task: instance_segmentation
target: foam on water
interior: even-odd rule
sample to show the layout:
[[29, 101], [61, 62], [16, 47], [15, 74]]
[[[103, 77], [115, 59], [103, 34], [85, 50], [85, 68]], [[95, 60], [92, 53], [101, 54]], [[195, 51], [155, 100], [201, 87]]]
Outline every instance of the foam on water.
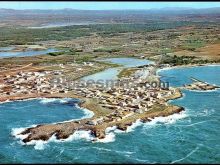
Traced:
[[[34, 145], [34, 148], [37, 150], [42, 150], [45, 148], [45, 144], [49, 143], [50, 142], [70, 142], [74, 140], [80, 140], [82, 139], [88, 141], [92, 141], [104, 143], [114, 142], [115, 140], [116, 133], [128, 133], [134, 131], [136, 127], [140, 126], [144, 124], [146, 126], [153, 125], [157, 125], [158, 123], [163, 124], [173, 124], [178, 120], [187, 117], [185, 111], [177, 114], [175, 114], [165, 117], [156, 117], [149, 122], [145, 123], [141, 122], [139, 119], [130, 126], [128, 126], [126, 131], [122, 131], [116, 128], [118, 127], [115, 126], [106, 128], [105, 132], [106, 134], [105, 138], [101, 139], [95, 138], [91, 133], [91, 131], [87, 131], [83, 130], [76, 131], [66, 139], [59, 139], [61, 140], [56, 139], [56, 136], [54, 135], [47, 141], [37, 140], [33, 140], [27, 143], [26, 144], [21, 141], [19, 142], [23, 145]], [[20, 133], [26, 129], [27, 128], [13, 128], [11, 134], [17, 138], [21, 140], [22, 140], [28, 136], [28, 134], [24, 135], [19, 135], [19, 133]], [[37, 125], [33, 126], [31, 127], [37, 127], [35, 126]]]
[[23, 135], [19, 135], [20, 133], [26, 130], [26, 128], [12, 128], [11, 135], [18, 139], [22, 139], [21, 140], [26, 138], [28, 135], [28, 134]]
[[69, 98], [39, 98], [41, 99], [40, 103], [45, 104], [56, 102], [61, 103], [69, 103], [67, 102], [73, 99]]
[[78, 104], [75, 104], [75, 107], [83, 111], [85, 115], [80, 119], [92, 118], [94, 115], [95, 114], [91, 111], [85, 108], [80, 107]]
[[[67, 120], [65, 121], [52, 123], [52, 124], [63, 123], [75, 121], [83, 119], [92, 118], [94, 115], [95, 114], [91, 111], [85, 108], [80, 107], [76, 102], [74, 105], [74, 107], [75, 107], [83, 111], [84, 115], [83, 117], [77, 119]], [[62, 99], [58, 98], [60, 99], [54, 98], [41, 98], [41, 101], [39, 101], [43, 104], [46, 104], [55, 102], [62, 103], [69, 103], [67, 102], [73, 99], [71, 98], [60, 98]]]
[[185, 111], [181, 111], [183, 112], [173, 114], [169, 116], [165, 117], [156, 117], [153, 119], [152, 120], [152, 121], [146, 123], [146, 125], [150, 125], [165, 124], [173, 124], [178, 120], [185, 118], [188, 116]]
[[106, 132], [106, 137], [103, 139], [97, 139], [97, 142], [104, 142], [102, 143], [114, 142], [115, 140], [115, 134], [120, 133], [128, 133], [134, 131], [138, 126], [145, 125], [143, 126], [152, 125], [157, 125], [158, 123], [165, 124], [174, 124], [176, 121], [187, 117], [187, 115], [184, 110], [183, 112], [178, 113], [165, 117], [156, 117], [149, 122], [144, 123], [139, 119], [130, 126], [128, 126], [126, 131], [119, 130], [116, 126], [106, 128], [105, 134]]
[[107, 133], [105, 137], [106, 138], [101, 139], [97, 139], [97, 142], [105, 143], [114, 142], [115, 140], [115, 136], [114, 132], [109, 132], [111, 133]]
[[6, 101], [0, 102], [0, 104], [3, 104], [13, 102], [19, 102], [24, 101], [35, 100], [39, 98], [29, 98], [27, 99], [15, 100], [11, 100], [7, 99]]
[[[41, 98], [41, 101], [40, 101], [42, 104], [46, 104], [55, 102], [62, 103], [69, 103], [67, 102], [72, 100], [72, 98], [64, 98], [60, 99], [59, 97], [59, 99], [55, 98]], [[74, 105], [74, 107], [75, 107], [83, 111], [84, 112], [84, 116], [81, 118], [80, 119], [81, 119], [92, 118], [94, 115], [95, 114], [91, 111], [85, 108], [80, 107], [76, 102]], [[78, 119], [72, 119], [74, 120], [69, 120], [61, 122], [58, 123], [64, 123], [73, 121], [80, 120]], [[55, 123], [54, 123], [52, 124], [57, 124]]]
[[44, 150], [46, 145], [48, 142], [47, 141], [39, 140], [33, 140], [25, 144], [28, 145], [34, 145], [34, 149], [39, 150]]
[[130, 132], [134, 131], [136, 127], [141, 126], [143, 124], [140, 120], [139, 118], [137, 121], [136, 119], [136, 123], [135, 121], [131, 126], [128, 126], [126, 132]]
[[94, 136], [91, 135], [91, 131], [79, 130], [80, 131], [76, 131], [66, 139], [61, 140], [67, 142], [69, 142], [74, 140], [78, 140], [83, 139], [87, 141], [89, 141], [94, 140]]

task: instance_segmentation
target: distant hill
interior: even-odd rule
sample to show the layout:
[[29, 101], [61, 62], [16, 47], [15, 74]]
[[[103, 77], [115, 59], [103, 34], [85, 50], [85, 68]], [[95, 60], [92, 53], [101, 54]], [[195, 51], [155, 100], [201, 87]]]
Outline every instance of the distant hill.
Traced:
[[165, 21], [179, 21], [177, 20], [184, 21], [219, 21], [220, 17], [220, 7], [216, 8], [199, 9], [187, 8], [164, 8], [160, 9], [138, 10], [84, 10], [68, 9], [70, 8], [59, 10], [42, 10], [38, 9], [30, 10], [20, 10], [8, 9], [0, 8], [0, 24], [10, 25], [37, 26], [44, 24], [48, 24], [56, 22], [63, 23], [67, 22], [70, 23], [84, 23], [88, 22], [97, 23], [145, 23], [156, 20]]

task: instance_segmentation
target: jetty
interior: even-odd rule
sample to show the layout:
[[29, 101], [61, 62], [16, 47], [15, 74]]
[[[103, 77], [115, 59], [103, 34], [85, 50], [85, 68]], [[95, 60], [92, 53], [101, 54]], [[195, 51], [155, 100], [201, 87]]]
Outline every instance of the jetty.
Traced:
[[212, 84], [210, 84], [206, 82], [205, 82], [193, 77], [190, 77], [190, 79], [194, 82], [191, 84], [186, 85], [185, 83], [184, 87], [185, 89], [194, 90], [199, 90], [203, 91], [210, 90], [216, 90], [214, 89], [220, 88], [220, 87]]

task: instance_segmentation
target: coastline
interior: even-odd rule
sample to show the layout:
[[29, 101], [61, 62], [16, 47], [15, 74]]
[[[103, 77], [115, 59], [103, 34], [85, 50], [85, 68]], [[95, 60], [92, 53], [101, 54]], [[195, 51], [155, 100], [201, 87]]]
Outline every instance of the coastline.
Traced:
[[[106, 112], [107, 108], [103, 109], [93, 101], [87, 99], [81, 98], [83, 101], [79, 103], [80, 109], [87, 109], [95, 114], [90, 118], [85, 118], [77, 120], [71, 121], [72, 120], [62, 122], [54, 123], [43, 125], [38, 125], [34, 127], [27, 128], [21, 132], [16, 135], [21, 136], [26, 138], [22, 139], [23, 143], [28, 143], [34, 140], [41, 140], [46, 141], [50, 139], [54, 134], [58, 140], [62, 139], [66, 139], [73, 135], [76, 130], [91, 131], [91, 135], [95, 137], [95, 141], [99, 141], [100, 139], [104, 139], [106, 136], [106, 130], [107, 128], [116, 126], [117, 129], [124, 131], [126, 131], [128, 127], [134, 124], [138, 120], [144, 123], [150, 121], [156, 117], [166, 117], [174, 114], [179, 113], [185, 109], [179, 106], [169, 104], [165, 106], [166, 105], [155, 105], [148, 111], [142, 114], [137, 114], [129, 118], [116, 122], [104, 123], [100, 125], [90, 126], [86, 125], [86, 122], [103, 115], [103, 113], [109, 114], [111, 111]], [[58, 96], [58, 95], [48, 96], [44, 96], [47, 98], [67, 98], [67, 95]], [[176, 95], [171, 99], [179, 98], [182, 95], [180, 93]], [[171, 100], [170, 98], [165, 101]], [[71, 128], [67, 130], [65, 128]], [[75, 98], [74, 96], [70, 98]], [[27, 137], [25, 135], [29, 135]]]
[[[107, 128], [111, 127], [115, 127], [120, 130], [126, 131], [128, 127], [132, 125], [138, 120], [144, 123], [150, 121], [156, 117], [166, 117], [184, 111], [184, 108], [180, 106], [172, 105], [168, 103], [171, 100], [178, 99], [184, 96], [179, 88], [175, 88], [176, 92], [171, 96], [164, 98], [164, 103], [160, 104], [156, 104], [148, 111], [141, 114], [136, 114], [131, 117], [126, 118], [120, 121], [116, 121], [93, 126], [87, 125], [87, 122], [97, 118], [111, 113], [113, 111], [108, 108], [102, 106], [98, 102], [98, 100], [90, 98], [86, 98], [78, 95], [76, 95], [70, 92], [66, 93], [42, 94], [38, 94], [22, 96], [12, 97], [5, 98], [0, 100], [2, 102], [14, 101], [31, 99], [52, 98], [70, 98], [81, 99], [78, 105], [80, 109], [86, 109], [95, 114], [90, 118], [84, 118], [77, 120], [72, 120], [55, 123], [48, 124], [44, 125], [38, 125], [34, 127], [27, 128], [23, 131], [16, 135], [24, 135], [29, 135], [25, 138], [21, 140], [25, 143], [27, 143], [33, 140], [41, 140], [46, 141], [50, 139], [54, 134], [57, 139], [66, 139], [73, 135], [76, 130], [91, 131], [91, 135], [95, 137], [97, 141], [106, 137], [106, 132]], [[201, 65], [188, 65], [163, 68], [161, 69], [169, 69], [187, 67], [193, 67], [210, 65], [211, 64]], [[65, 130], [66, 127], [71, 129]]]
[[167, 102], [172, 99], [176, 99], [182, 97], [182, 94], [180, 90], [177, 90], [173, 96], [165, 99], [159, 104], [155, 103], [149, 110], [145, 112], [140, 114], [136, 113], [130, 117], [126, 117], [120, 121], [114, 121], [100, 124], [96, 125], [91, 125], [85, 124], [90, 121], [99, 117], [109, 115], [112, 111], [110, 108], [102, 107], [97, 99], [83, 97], [75, 94], [71, 92], [65, 93], [43, 94], [36, 94], [21, 96], [13, 96], [0, 99], [0, 102], [9, 101], [13, 101], [30, 99], [51, 98], [70, 98], [81, 99], [79, 104], [80, 109], [86, 109], [90, 111], [94, 114], [91, 118], [85, 118], [77, 120], [71, 120], [62, 122], [54, 123], [43, 125], [38, 125], [34, 127], [30, 127], [17, 134], [17, 136], [29, 135], [25, 138], [21, 140], [25, 143], [28, 143], [34, 140], [41, 140], [46, 141], [50, 139], [54, 134], [58, 140], [62, 139], [66, 139], [73, 135], [75, 131], [80, 130], [87, 131], [91, 131], [91, 135], [95, 137], [97, 141], [106, 137], [106, 129], [110, 127], [115, 127], [120, 130], [126, 131], [128, 127], [132, 125], [138, 120], [144, 123], [150, 121], [156, 117], [164, 117], [169, 116], [173, 114], [179, 113], [185, 109], [179, 106], [173, 105], [168, 104]]
[[160, 71], [173, 69], [184, 68], [196, 67], [205, 66], [219, 66], [220, 64], [220, 63], [209, 63], [205, 64], [197, 64], [183, 65], [174, 66], [168, 67], [159, 68], [156, 73], [158, 74]]

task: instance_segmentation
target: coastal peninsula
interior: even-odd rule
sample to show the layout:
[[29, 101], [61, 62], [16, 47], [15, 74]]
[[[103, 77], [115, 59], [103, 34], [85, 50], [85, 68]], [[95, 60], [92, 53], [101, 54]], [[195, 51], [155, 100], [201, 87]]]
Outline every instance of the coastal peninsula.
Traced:
[[[41, 86], [36, 88], [35, 93], [30, 93], [26, 98], [34, 98], [38, 97], [51, 98], [77, 98], [81, 100], [79, 104], [81, 108], [85, 108], [93, 112], [94, 114], [93, 118], [54, 124], [37, 125], [36, 127], [28, 128], [19, 134], [28, 136], [21, 140], [25, 143], [35, 140], [41, 140], [45, 141], [50, 139], [54, 134], [57, 139], [66, 139], [76, 131], [82, 130], [86, 131], [90, 131], [90, 134], [95, 137], [96, 140], [105, 138], [105, 132], [108, 127], [116, 126], [117, 129], [126, 131], [127, 127], [131, 125], [138, 120], [145, 122], [151, 121], [154, 117], [163, 117], [178, 113], [184, 110], [184, 108], [178, 106], [170, 105], [166, 102], [171, 99], [180, 98], [182, 95], [180, 90], [170, 87], [161, 86], [155, 87], [149, 86], [149, 82], [146, 78], [145, 72], [142, 73], [143, 69], [139, 70], [129, 75], [129, 77], [121, 77], [116, 82], [116, 86], [112, 86], [104, 87], [99, 84], [93, 84], [84, 87], [80, 86], [71, 89], [62, 83], [55, 87], [51, 85], [49, 80], [51, 77], [41, 80], [45, 83], [40, 82]], [[40, 79], [35, 80], [33, 77], [40, 75], [35, 72], [33, 73], [23, 73], [22, 76], [26, 76], [27, 79], [32, 78], [34, 83]], [[25, 99], [24, 96], [10, 96], [10, 93], [5, 99], [12, 100]], [[16, 79], [10, 77], [5, 81], [15, 84], [20, 80], [20, 78]], [[151, 74], [150, 78], [154, 80], [160, 81], [158, 77]], [[12, 89], [17, 86], [12, 85]], [[25, 89], [29, 85], [24, 85]], [[42, 84], [46, 84], [47, 86], [42, 86]], [[149, 69], [153, 67], [150, 65]], [[54, 92], [55, 89], [59, 91]]]

